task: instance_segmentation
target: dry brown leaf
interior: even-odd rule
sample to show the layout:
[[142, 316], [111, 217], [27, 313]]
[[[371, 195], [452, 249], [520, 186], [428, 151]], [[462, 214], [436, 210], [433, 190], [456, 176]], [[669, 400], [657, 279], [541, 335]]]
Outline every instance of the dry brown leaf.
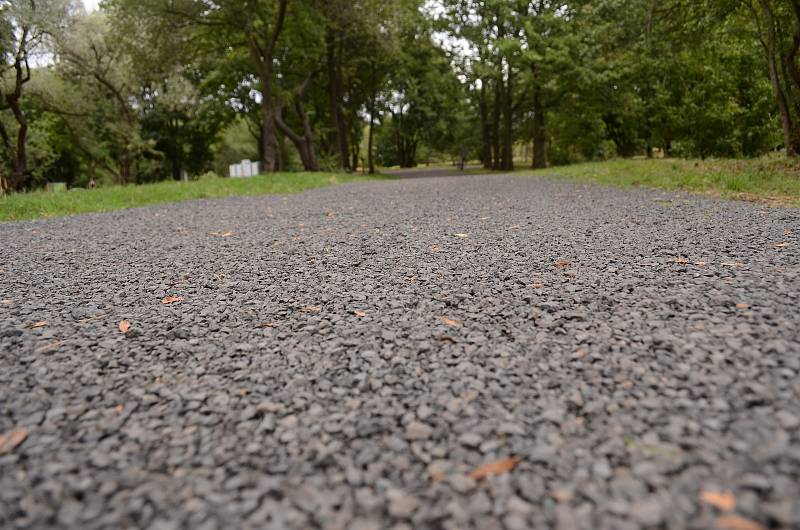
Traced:
[[512, 457], [502, 459], [482, 465], [471, 472], [468, 476], [474, 480], [481, 480], [494, 475], [500, 475], [508, 473], [514, 470], [521, 460], [519, 457]]
[[0, 435], [0, 455], [8, 454], [14, 450], [25, 441], [28, 435], [28, 430], [24, 427], [16, 427], [5, 433]]
[[445, 473], [440, 464], [433, 462], [428, 467], [428, 472], [430, 476], [431, 480], [434, 484], [442, 482], [445, 478]]
[[676, 264], [685, 265], [690, 263], [691, 262], [687, 259], [683, 257], [678, 257], [680, 258], [676, 258], [675, 262]]
[[784, 242], [779, 244], [774, 245], [774, 247], [772, 248], [778, 249], [785, 248], [791, 245], [790, 244], [789, 242]]
[[538, 282], [531, 284], [530, 287], [536, 289], [542, 289], [545, 287], [544, 283]]
[[57, 349], [66, 342], [62, 340], [55, 340], [36, 349], [36, 353], [41, 353]]
[[126, 320], [122, 320], [119, 324], [119, 331], [124, 334], [128, 332], [129, 331], [131, 326], [130, 322]]
[[9, 299], [5, 299], [1, 301], [2, 305], [11, 305], [13, 304], [13, 300]]
[[556, 269], [560, 269], [559, 270], [567, 268], [571, 265], [571, 262], [570, 262], [566, 260], [560, 260], [555, 263], [555, 265]]
[[124, 410], [124, 405], [120, 404], [115, 407], [114, 408], [115, 413], [119, 414], [123, 412]]
[[517, 230], [521, 228], [521, 225], [517, 224], [511, 226], [510, 229], [515, 230]]
[[569, 503], [573, 499], [574, 495], [571, 491], [562, 489], [558, 489], [551, 491], [550, 495], [553, 499], [560, 503]]
[[695, 264], [693, 265], [697, 266], [702, 267], [706, 265], [707, 263], [703, 261], [698, 261], [693, 263]]
[[213, 236], [225, 238], [230, 237], [236, 235], [232, 232], [228, 231], [229, 232], [212, 232], [208, 234]]
[[724, 512], [732, 512], [736, 507], [736, 499], [733, 493], [729, 490], [723, 491], [706, 490], [700, 492], [699, 497], [702, 502], [713, 506]]
[[443, 316], [439, 318], [445, 325], [453, 327], [460, 327], [463, 323], [462, 321], [451, 319], [447, 317]]
[[745, 303], [740, 303], [736, 304], [736, 306], [737, 309], [742, 309], [742, 310], [751, 308], [750, 307], [750, 305]]
[[363, 318], [367, 316], [367, 313], [361, 310], [355, 310], [354, 312], [355, 316], [360, 317], [358, 318]]
[[745, 266], [743, 265], [745, 264], [734, 262], [724, 262], [720, 264], [724, 267], [733, 267], [737, 268]]
[[444, 342], [448, 342], [452, 344], [458, 344], [458, 340], [456, 338], [446, 335], [439, 335], [441, 336], [437, 337], [439, 341]]
[[185, 300], [185, 298], [181, 296], [167, 296], [169, 297], [165, 297], [162, 301], [162, 304], [166, 305], [170, 305], [172, 304], [181, 302]]
[[318, 306], [306, 306], [308, 307], [304, 307], [301, 311], [305, 313], [319, 313], [322, 311], [322, 307]]
[[457, 233], [453, 235], [458, 238], [465, 239], [469, 238], [469, 235], [467, 234], [461, 233]]
[[48, 326], [46, 321], [39, 321], [30, 326], [32, 329], [41, 328]]
[[255, 329], [260, 329], [273, 328], [277, 326], [277, 324], [272, 322], [268, 322], [270, 323], [261, 323], [255, 326], [257, 328]]
[[741, 516], [728, 514], [721, 516], [716, 520], [715, 525], [719, 530], [766, 530], [766, 528], [757, 522]]

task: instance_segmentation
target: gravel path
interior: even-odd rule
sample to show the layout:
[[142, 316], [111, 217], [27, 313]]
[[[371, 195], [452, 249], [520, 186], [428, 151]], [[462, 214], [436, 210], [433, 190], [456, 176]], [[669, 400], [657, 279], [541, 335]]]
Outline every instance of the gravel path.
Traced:
[[[476, 176], [352, 184], [289, 197], [231, 198], [53, 220], [0, 224], [0, 435], [0, 529], [47, 528], [493, 529], [800, 528], [800, 211], [643, 190], [622, 190], [519, 177]], [[494, 476], [469, 475], [486, 463], [497, 463]], [[167, 296], [184, 299], [163, 305]]]

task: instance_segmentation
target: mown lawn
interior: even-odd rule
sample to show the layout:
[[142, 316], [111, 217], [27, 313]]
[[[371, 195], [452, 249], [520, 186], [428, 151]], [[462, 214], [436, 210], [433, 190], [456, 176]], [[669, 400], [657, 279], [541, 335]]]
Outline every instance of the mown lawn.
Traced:
[[39, 191], [0, 196], [0, 221], [21, 220], [62, 216], [94, 212], [103, 212], [159, 204], [220, 197], [299, 193], [306, 190], [355, 181], [387, 177], [323, 173], [280, 173], [244, 179], [215, 178], [186, 182], [171, 181], [152, 184], [104, 187], [91, 190], [77, 189], [66, 192], [49, 192]]
[[533, 175], [562, 177], [580, 181], [625, 187], [638, 186], [705, 193], [726, 198], [763, 202], [800, 207], [800, 161], [777, 156], [749, 160], [716, 159], [700, 160], [664, 159], [659, 160], [625, 159], [572, 165], [525, 172]]

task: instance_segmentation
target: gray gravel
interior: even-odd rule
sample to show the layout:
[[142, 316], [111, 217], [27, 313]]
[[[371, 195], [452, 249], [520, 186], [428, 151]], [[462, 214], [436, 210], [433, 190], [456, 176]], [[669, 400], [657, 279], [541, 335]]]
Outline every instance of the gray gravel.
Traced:
[[[519, 177], [474, 176], [352, 184], [289, 197], [231, 198], [61, 219], [0, 225], [0, 434], [25, 427], [28, 438], [0, 457], [0, 529], [73, 528], [475, 529], [730, 528], [735, 516], [766, 528], [800, 528], [800, 211], [643, 190], [622, 190]], [[480, 465], [511, 457], [521, 459], [515, 470], [478, 481], [467, 475]], [[732, 491], [737, 505], [727, 514], [699, 498], [700, 493]], [[161, 304], [166, 296], [184, 296], [182, 303]], [[125, 335], [117, 328], [123, 319], [132, 325]]]

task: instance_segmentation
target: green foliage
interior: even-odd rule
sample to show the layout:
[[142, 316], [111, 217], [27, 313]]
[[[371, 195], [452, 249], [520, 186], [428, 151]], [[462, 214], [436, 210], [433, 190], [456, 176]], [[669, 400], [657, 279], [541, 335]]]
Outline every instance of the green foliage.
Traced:
[[[29, 190], [56, 180], [80, 186], [92, 179], [102, 183], [146, 183], [202, 175], [210, 171], [226, 176], [229, 165], [243, 159], [260, 160], [267, 170], [348, 170], [374, 159], [391, 166], [465, 157], [481, 159], [487, 168], [512, 170], [515, 152], [532, 150], [538, 166], [658, 154], [689, 157], [753, 157], [800, 142], [800, 57], [793, 42], [800, 29], [800, 10], [781, 0], [742, 1], [738, 0], [576, 0], [572, 1], [484, 0], [228, 0], [211, 4], [205, 0], [105, 0], [100, 11], [86, 15], [78, 1], [0, 2], [0, 129], [6, 133], [0, 146], [0, 178], [11, 175]], [[16, 84], [15, 69], [34, 48], [53, 60], [34, 69], [14, 114], [8, 104]], [[21, 44], [23, 26], [32, 30]]]
[[94, 212], [102, 212], [189, 200], [218, 198], [233, 196], [250, 196], [270, 194], [289, 194], [322, 187], [366, 179], [364, 176], [326, 173], [279, 173], [245, 179], [211, 178], [206, 174], [202, 179], [190, 182], [163, 182], [154, 184], [121, 186], [115, 185], [92, 190], [84, 189], [74, 189], [68, 192], [50, 193], [41, 191], [15, 194], [8, 196], [0, 196], [0, 221], [8, 221], [62, 216]]
[[779, 155], [747, 160], [715, 159], [697, 160], [645, 160], [641, 159], [586, 163], [541, 170], [531, 174], [544, 177], [553, 176], [567, 178], [579, 181], [624, 187], [635, 186], [706, 193], [727, 198], [741, 199], [800, 207], [800, 169], [792, 162]]

